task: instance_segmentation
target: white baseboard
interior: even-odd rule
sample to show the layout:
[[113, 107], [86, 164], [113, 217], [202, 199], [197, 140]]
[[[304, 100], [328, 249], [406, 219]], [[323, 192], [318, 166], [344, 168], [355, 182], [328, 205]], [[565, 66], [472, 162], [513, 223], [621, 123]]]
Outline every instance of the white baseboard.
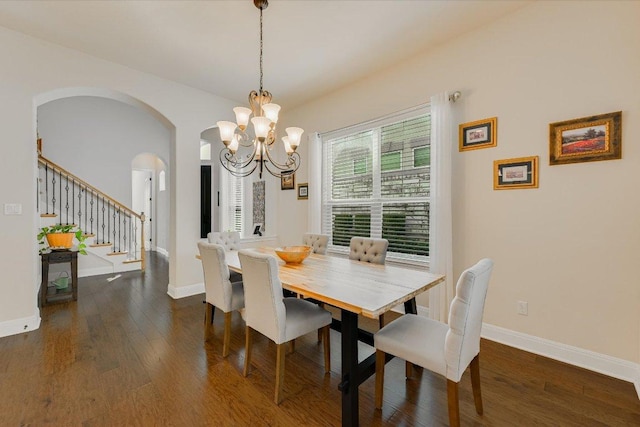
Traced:
[[185, 286], [175, 287], [169, 283], [167, 293], [174, 299], [178, 299], [204, 293], [205, 291], [204, 283], [203, 282]]
[[105, 266], [103, 267], [99, 267], [86, 269], [78, 270], [78, 278], [106, 274], [110, 274], [114, 272], [114, 270], [113, 266]]
[[626, 381], [633, 383], [640, 400], [640, 364], [598, 353], [588, 350], [529, 335], [492, 325], [483, 323], [482, 332], [483, 338], [563, 362]]
[[4, 337], [31, 331], [38, 329], [40, 325], [41, 319], [37, 310], [34, 315], [29, 317], [9, 320], [10, 321], [0, 322], [0, 337]]

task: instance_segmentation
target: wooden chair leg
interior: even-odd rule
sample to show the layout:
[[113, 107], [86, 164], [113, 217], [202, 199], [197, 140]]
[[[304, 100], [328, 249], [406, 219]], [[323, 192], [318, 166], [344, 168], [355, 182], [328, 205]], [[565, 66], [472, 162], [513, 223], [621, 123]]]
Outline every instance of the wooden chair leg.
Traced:
[[479, 415], [483, 415], [483, 407], [481, 393], [480, 377], [480, 373], [479, 354], [472, 360], [470, 364], [471, 377], [474, 400], [476, 410]]
[[248, 326], [246, 327], [245, 352], [245, 360], [243, 374], [245, 377], [248, 375], [250, 363], [251, 354], [252, 340], [251, 328]]
[[383, 312], [379, 317], [379, 328], [382, 329], [385, 325], [386, 324], [385, 319], [385, 315]]
[[386, 358], [384, 351], [376, 350], [376, 363], [375, 386], [375, 406], [378, 410], [382, 408], [383, 395], [384, 379], [385, 358]]
[[281, 344], [277, 344], [277, 356], [276, 373], [275, 396], [274, 401], [278, 406], [282, 399], [282, 392], [284, 379], [285, 363], [285, 347], [286, 343]]
[[330, 326], [328, 325], [321, 329], [323, 333], [324, 347], [324, 358], [325, 374], [330, 373], [331, 369], [330, 346]]
[[291, 354], [295, 352], [295, 339], [294, 339], [289, 342], [289, 349], [288, 353]]
[[231, 328], [232, 312], [226, 312], [225, 315], [225, 325], [224, 329], [223, 348], [223, 357], [227, 357], [229, 353], [230, 342], [231, 334]]
[[447, 379], [447, 391], [448, 401], [449, 423], [451, 427], [460, 427], [459, 405], [458, 383], [451, 380]]
[[213, 320], [215, 308], [212, 304], [205, 302], [205, 310], [204, 333], [204, 340], [207, 341], [209, 340], [212, 334], [213, 326]]
[[412, 377], [413, 373], [413, 365], [411, 362], [407, 361], [405, 362], [405, 366], [406, 378], [408, 379]]

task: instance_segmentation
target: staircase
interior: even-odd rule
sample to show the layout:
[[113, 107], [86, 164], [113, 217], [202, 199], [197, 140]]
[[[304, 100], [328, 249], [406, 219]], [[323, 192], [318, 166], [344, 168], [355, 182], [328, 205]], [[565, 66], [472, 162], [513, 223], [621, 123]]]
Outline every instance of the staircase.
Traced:
[[40, 227], [56, 224], [74, 224], [82, 230], [86, 237], [87, 256], [78, 256], [78, 272], [80, 277], [136, 270], [145, 270], [144, 224], [145, 218], [144, 213], [137, 213], [51, 161], [39, 155], [38, 160], [38, 195], [37, 206], [40, 213]]

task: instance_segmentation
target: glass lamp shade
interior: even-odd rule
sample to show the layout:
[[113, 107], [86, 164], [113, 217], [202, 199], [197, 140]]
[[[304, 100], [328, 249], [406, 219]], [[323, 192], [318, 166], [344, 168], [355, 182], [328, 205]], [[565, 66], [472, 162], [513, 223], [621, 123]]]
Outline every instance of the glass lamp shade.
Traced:
[[290, 127], [285, 129], [288, 135], [289, 142], [291, 146], [294, 150], [299, 146], [301, 139], [301, 137], [304, 131], [303, 129], [296, 127]]
[[233, 138], [237, 126], [235, 123], [226, 121], [218, 121], [217, 124], [220, 134], [220, 138], [227, 147]]
[[232, 154], [236, 152], [237, 151], [239, 146], [239, 142], [238, 135], [233, 134], [232, 140], [228, 146], [228, 148], [231, 152]]
[[244, 107], [235, 107], [233, 110], [236, 116], [236, 121], [239, 128], [243, 131], [245, 130], [248, 124], [252, 111], [251, 109]]
[[285, 137], [282, 137], [282, 140], [284, 144], [285, 150], [287, 154], [292, 154], [294, 151], [290, 144], [289, 139], [286, 135]]
[[278, 119], [278, 115], [281, 108], [278, 104], [273, 103], [263, 104], [262, 108], [265, 117], [266, 117], [273, 123], [277, 123]]
[[266, 117], [252, 117], [251, 121], [254, 127], [254, 131], [257, 138], [259, 138], [262, 142], [266, 138], [270, 129], [271, 120]]

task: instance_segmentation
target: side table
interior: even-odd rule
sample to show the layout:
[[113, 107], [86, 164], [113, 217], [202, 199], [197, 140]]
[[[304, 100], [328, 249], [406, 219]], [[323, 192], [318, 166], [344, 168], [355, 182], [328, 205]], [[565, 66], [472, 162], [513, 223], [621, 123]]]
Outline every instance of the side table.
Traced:
[[[77, 301], [77, 284], [78, 280], [77, 269], [77, 258], [78, 252], [69, 250], [57, 250], [48, 252], [41, 253], [42, 271], [42, 280], [40, 290], [40, 295], [39, 302], [41, 307], [52, 304], [69, 301], [70, 300]], [[71, 266], [71, 282], [67, 288], [59, 290], [54, 287], [49, 288], [49, 268], [50, 264], [63, 263], [69, 262]]]

